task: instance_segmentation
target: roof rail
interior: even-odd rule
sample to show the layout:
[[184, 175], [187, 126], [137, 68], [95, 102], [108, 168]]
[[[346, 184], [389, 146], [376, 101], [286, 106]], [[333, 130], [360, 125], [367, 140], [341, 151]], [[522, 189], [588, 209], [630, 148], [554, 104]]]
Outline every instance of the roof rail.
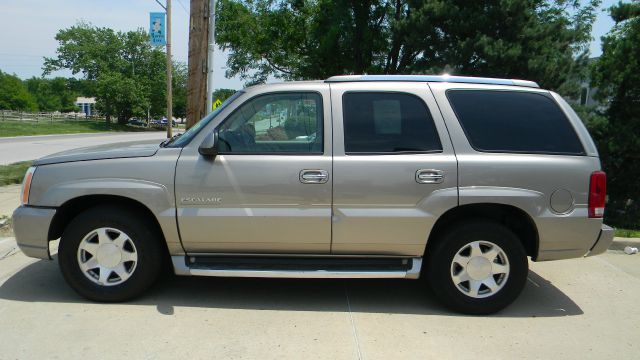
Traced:
[[339, 76], [332, 76], [324, 81], [328, 83], [335, 82], [352, 82], [395, 81], [418, 82], [439, 82], [462, 83], [505, 85], [540, 88], [536, 82], [525, 80], [475, 77], [440, 75], [341, 75]]

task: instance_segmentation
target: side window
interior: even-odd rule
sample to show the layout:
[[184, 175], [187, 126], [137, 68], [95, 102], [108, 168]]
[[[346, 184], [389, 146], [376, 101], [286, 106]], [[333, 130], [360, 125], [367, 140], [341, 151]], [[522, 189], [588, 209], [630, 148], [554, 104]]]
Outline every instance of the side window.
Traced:
[[419, 152], [438, 152], [443, 150], [432, 118], [425, 103], [419, 98], [413, 95], [402, 93], [370, 92], [352, 92], [343, 94], [343, 109], [345, 148], [346, 154], [365, 153], [396, 153]]
[[243, 104], [228, 117], [218, 129], [219, 151], [224, 154], [315, 153], [323, 153], [323, 127], [322, 100], [320, 94], [308, 92], [298, 93], [277, 93], [262, 95], [249, 100]]
[[584, 149], [575, 131], [562, 111], [552, 99], [542, 94], [528, 92], [485, 90], [448, 90], [447, 96], [472, 146], [478, 151], [497, 152], [538, 153], [580, 155], [584, 154]]

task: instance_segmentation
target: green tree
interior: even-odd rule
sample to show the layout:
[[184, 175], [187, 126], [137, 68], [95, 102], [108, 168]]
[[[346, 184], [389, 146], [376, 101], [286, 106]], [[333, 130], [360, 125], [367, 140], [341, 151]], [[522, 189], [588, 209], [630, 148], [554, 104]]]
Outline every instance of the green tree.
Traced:
[[177, 118], [186, 118], [187, 89], [188, 71], [186, 64], [179, 62], [174, 62], [172, 77], [173, 107], [173, 116]]
[[608, 198], [607, 220], [618, 226], [640, 228], [640, 165], [640, 156], [638, 151], [640, 147], [640, 108], [640, 2], [635, 1], [628, 3], [620, 3], [609, 10], [616, 23], [614, 27], [602, 40], [602, 55], [594, 65], [592, 76], [592, 85], [598, 87], [598, 96], [601, 101], [608, 105], [606, 111], [607, 121], [597, 139], [604, 168], [608, 177]]
[[143, 114], [146, 110], [149, 104], [143, 95], [144, 87], [134, 79], [125, 76], [118, 72], [108, 72], [100, 75], [96, 83], [96, 97], [101, 100], [96, 102], [96, 106], [97, 110], [106, 115], [107, 122], [110, 122], [112, 116], [116, 116], [120, 123], [126, 122], [129, 118], [135, 114]]
[[0, 109], [5, 110], [20, 110], [33, 111], [37, 110], [37, 105], [33, 98], [25, 86], [21, 79], [14, 75], [11, 75], [0, 71]]
[[24, 81], [25, 85], [35, 100], [40, 111], [57, 111], [66, 112], [78, 110], [75, 104], [76, 97], [83, 95], [71, 87], [70, 79], [59, 77], [51, 79], [33, 77]]
[[[112, 29], [96, 27], [80, 21], [77, 25], [58, 31], [55, 39], [59, 42], [56, 57], [46, 58], [43, 69], [45, 75], [60, 69], [70, 69], [74, 75], [81, 74], [85, 80], [95, 81], [95, 87], [90, 91], [96, 95], [97, 107], [106, 117], [117, 116], [119, 123], [125, 123], [131, 115], [146, 115], [148, 110], [153, 116], [165, 114], [166, 108], [166, 57], [160, 49], [152, 47], [149, 43], [147, 33], [141, 29], [125, 32], [117, 32]], [[112, 94], [107, 91], [127, 91], [132, 90], [131, 94]], [[132, 94], [139, 98], [131, 99]]]
[[217, 15], [217, 42], [225, 49], [230, 51], [227, 76], [239, 75], [251, 83], [263, 82], [270, 76], [291, 79], [317, 79], [339, 74], [355, 74], [440, 73], [445, 71], [453, 74], [524, 78], [538, 81], [542, 86], [564, 92], [577, 91], [577, 80], [584, 75], [591, 28], [598, 0], [592, 0], [581, 6], [580, 1], [504, 0], [466, 1], [418, 0], [258, 0], [246, 2], [239, 0], [220, 0]]
[[218, 89], [214, 90], [213, 95], [213, 100], [214, 102], [218, 99], [223, 102], [228, 98], [232, 96], [232, 95], [237, 91], [232, 89], [228, 89], [220, 88], [222, 89]]

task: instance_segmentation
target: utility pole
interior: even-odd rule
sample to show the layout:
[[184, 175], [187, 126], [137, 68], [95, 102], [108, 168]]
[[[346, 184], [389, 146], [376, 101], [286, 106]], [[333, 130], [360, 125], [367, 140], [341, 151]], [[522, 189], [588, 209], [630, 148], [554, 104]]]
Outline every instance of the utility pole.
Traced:
[[167, 69], [167, 138], [172, 138], [172, 69], [171, 46], [171, 0], [166, 0], [166, 5], [167, 27], [166, 33], [167, 37], [166, 41]]
[[190, 0], [190, 7], [189, 49], [188, 58], [188, 73], [187, 96], [187, 127], [188, 129], [208, 113], [206, 106], [206, 91], [207, 63], [208, 31], [208, 0]]
[[[166, 12], [166, 60], [167, 82], [167, 138], [172, 138], [172, 69], [171, 46], [171, 0], [166, 0], [166, 6], [161, 3], [160, 0], [155, 0]], [[149, 117], [149, 114], [146, 116]]]
[[210, 113], [213, 109], [212, 110], [213, 100], [213, 83], [214, 61], [215, 39], [215, 20], [216, 0], [209, 0], [209, 16], [208, 39], [208, 48], [207, 79], [207, 92], [206, 113]]

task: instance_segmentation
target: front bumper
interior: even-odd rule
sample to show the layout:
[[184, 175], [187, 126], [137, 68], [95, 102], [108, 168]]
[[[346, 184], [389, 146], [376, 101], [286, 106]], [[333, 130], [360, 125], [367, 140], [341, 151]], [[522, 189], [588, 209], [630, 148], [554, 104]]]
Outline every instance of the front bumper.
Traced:
[[610, 246], [612, 244], [614, 236], [614, 229], [608, 226], [603, 224], [601, 228], [600, 233], [598, 238], [590, 250], [585, 256], [592, 256], [604, 253]]
[[38, 208], [23, 205], [16, 209], [13, 214], [13, 226], [17, 244], [23, 253], [30, 257], [45, 259], [51, 259], [49, 248], [49, 242], [48, 235], [51, 222], [56, 212], [56, 209], [46, 208]]

